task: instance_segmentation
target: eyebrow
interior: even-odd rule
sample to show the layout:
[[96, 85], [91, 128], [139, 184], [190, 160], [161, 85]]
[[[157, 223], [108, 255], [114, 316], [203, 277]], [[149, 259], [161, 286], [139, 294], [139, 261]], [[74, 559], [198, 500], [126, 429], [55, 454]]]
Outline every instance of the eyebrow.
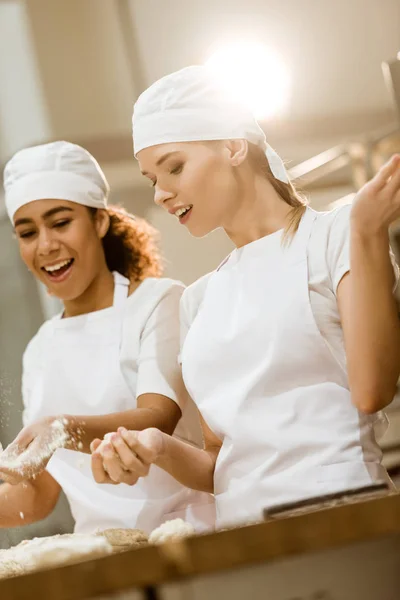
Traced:
[[[173, 155], [177, 154], [181, 151], [177, 150], [175, 151], [168, 152], [161, 156], [156, 163], [156, 166], [160, 166], [161, 165], [169, 158]], [[145, 171], [142, 171], [142, 175], [147, 175], [149, 174]]]
[[[46, 219], [60, 212], [66, 212], [64, 211], [73, 212], [73, 209], [65, 206], [59, 206], [51, 209], [45, 212], [42, 216], [43, 219]], [[33, 221], [33, 219], [27, 218], [21, 218], [16, 220], [14, 227], [21, 225], [27, 224], [31, 224]]]

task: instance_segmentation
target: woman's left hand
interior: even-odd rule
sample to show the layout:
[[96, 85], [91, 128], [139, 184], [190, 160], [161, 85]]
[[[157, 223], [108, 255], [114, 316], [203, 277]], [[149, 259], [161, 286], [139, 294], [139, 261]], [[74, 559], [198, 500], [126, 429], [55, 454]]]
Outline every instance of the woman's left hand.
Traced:
[[353, 201], [351, 213], [351, 225], [353, 232], [368, 236], [383, 233], [387, 234], [389, 226], [395, 221], [400, 218], [400, 155], [394, 155], [378, 172], [373, 179], [363, 186], [356, 195]]
[[59, 448], [67, 446], [71, 438], [71, 435], [68, 429], [68, 419], [61, 417], [48, 417], [24, 428], [15, 439], [0, 455], [0, 479], [11, 484], [15, 485], [27, 479], [33, 478], [44, 470], [55, 451]]

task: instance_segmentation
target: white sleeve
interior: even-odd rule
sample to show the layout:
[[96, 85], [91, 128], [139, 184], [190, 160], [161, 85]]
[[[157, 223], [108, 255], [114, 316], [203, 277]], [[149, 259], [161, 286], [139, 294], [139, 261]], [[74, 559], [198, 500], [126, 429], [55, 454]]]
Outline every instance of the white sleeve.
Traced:
[[181, 364], [181, 355], [185, 339], [190, 328], [197, 314], [203, 299], [209, 279], [212, 273], [208, 273], [199, 279], [184, 290], [180, 303], [180, 343], [179, 364]]
[[38, 371], [40, 367], [40, 356], [38, 340], [38, 333], [29, 343], [25, 350], [22, 360], [22, 396], [23, 406], [22, 421], [24, 427], [31, 424], [30, 412], [33, 387], [37, 377]]
[[186, 293], [183, 293], [180, 302], [180, 308], [179, 312], [180, 316], [180, 350], [179, 354], [178, 359], [179, 364], [181, 365], [181, 356], [183, 345], [190, 327], [190, 323], [188, 303], [188, 297]]
[[[332, 287], [335, 294], [338, 286], [341, 280], [346, 273], [350, 271], [350, 221], [351, 205], [346, 205], [336, 210], [329, 232], [327, 247], [327, 262], [331, 279]], [[390, 248], [390, 256], [393, 266], [395, 277], [395, 285], [394, 289], [396, 289], [399, 278], [399, 269], [392, 251]]]
[[181, 406], [184, 397], [182, 380], [180, 367], [178, 361], [180, 342], [179, 313], [179, 302], [184, 289], [183, 284], [175, 283], [163, 295], [150, 315], [145, 325], [141, 336], [138, 361], [138, 372], [136, 394], [138, 398], [141, 394], [152, 393], [163, 395], [171, 399]]
[[27, 352], [25, 351], [23, 356], [22, 363], [22, 399], [23, 403], [22, 422], [24, 427], [29, 424], [29, 402], [31, 386], [31, 382], [29, 368], [29, 362], [27, 359]]

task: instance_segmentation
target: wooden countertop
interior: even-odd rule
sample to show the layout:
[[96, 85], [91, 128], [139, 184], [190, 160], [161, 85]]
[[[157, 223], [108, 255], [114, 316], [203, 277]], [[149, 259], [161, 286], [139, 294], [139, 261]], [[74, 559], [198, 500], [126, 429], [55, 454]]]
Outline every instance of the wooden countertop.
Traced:
[[82, 600], [108, 593], [149, 586], [194, 575], [209, 573], [298, 554], [302, 554], [390, 535], [400, 535], [400, 494], [393, 494], [372, 499], [353, 502], [340, 506], [319, 508], [314, 511], [282, 518], [277, 518], [261, 524], [190, 538], [156, 547], [148, 547], [78, 564], [40, 572], [16, 578], [0, 581], [0, 598], [6, 600], [30, 600], [34, 598], [49, 600]]

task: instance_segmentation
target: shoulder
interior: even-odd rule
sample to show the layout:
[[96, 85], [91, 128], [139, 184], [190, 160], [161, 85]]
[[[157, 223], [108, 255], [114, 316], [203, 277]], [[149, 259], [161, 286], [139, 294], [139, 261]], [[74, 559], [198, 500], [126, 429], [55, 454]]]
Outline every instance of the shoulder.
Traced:
[[204, 275], [186, 288], [182, 296], [182, 302], [189, 303], [195, 303], [200, 302], [204, 296], [208, 283], [211, 277], [215, 271], [213, 271]]
[[331, 210], [323, 212], [317, 212], [311, 236], [311, 240], [315, 240], [317, 242], [325, 242], [326, 246], [339, 238], [347, 237], [350, 225], [350, 215], [352, 206], [350, 203]]
[[145, 279], [140, 285], [128, 298], [128, 303], [133, 304], [136, 300], [140, 298], [141, 302], [155, 306], [159, 301], [166, 297], [180, 297], [185, 289], [185, 285], [180, 281], [168, 278], [154, 278], [150, 277]]
[[339, 282], [350, 267], [350, 219], [352, 204], [346, 204], [330, 211], [317, 213], [310, 238], [308, 256], [309, 254], [309, 278], [311, 286], [322, 284], [326, 285], [335, 293]]
[[141, 284], [132, 294], [128, 297], [124, 314], [124, 329], [131, 330], [133, 326], [136, 331], [151, 324], [156, 320], [159, 323], [161, 319], [174, 318], [178, 318], [181, 297], [185, 288], [184, 284], [179, 281], [167, 278], [147, 278]]
[[181, 313], [186, 322], [192, 322], [197, 313], [197, 312], [205, 294], [209, 280], [215, 271], [213, 271], [203, 276], [187, 287], [182, 294], [181, 303]]
[[316, 256], [325, 260], [329, 267], [333, 268], [342, 257], [348, 258], [349, 251], [350, 229], [350, 219], [352, 204], [347, 204], [330, 211], [317, 213], [310, 238], [309, 251], [310, 257]]

